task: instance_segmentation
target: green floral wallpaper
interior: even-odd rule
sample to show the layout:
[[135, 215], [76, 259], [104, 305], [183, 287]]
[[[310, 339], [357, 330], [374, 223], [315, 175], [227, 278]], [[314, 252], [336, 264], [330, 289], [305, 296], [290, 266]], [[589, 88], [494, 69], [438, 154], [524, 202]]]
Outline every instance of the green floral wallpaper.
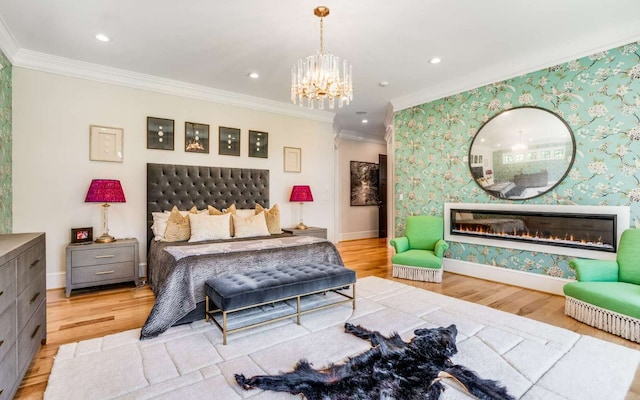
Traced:
[[[572, 168], [564, 181], [545, 195], [517, 203], [540, 204], [630, 206], [632, 226], [640, 229], [640, 41], [515, 78], [478, 88], [398, 112], [395, 117], [395, 203], [396, 236], [402, 234], [406, 216], [419, 214], [442, 215], [445, 202], [487, 203], [508, 202], [490, 197], [474, 182], [463, 157], [467, 155], [473, 136], [485, 121], [502, 110], [525, 105], [543, 107], [563, 117], [573, 130], [576, 142], [576, 157]], [[445, 257], [500, 267], [573, 279], [576, 273], [567, 266], [570, 257], [543, 253], [459, 243], [453, 242]]]
[[0, 50], [0, 158], [0, 233], [10, 233], [12, 228], [12, 66], [4, 54]]

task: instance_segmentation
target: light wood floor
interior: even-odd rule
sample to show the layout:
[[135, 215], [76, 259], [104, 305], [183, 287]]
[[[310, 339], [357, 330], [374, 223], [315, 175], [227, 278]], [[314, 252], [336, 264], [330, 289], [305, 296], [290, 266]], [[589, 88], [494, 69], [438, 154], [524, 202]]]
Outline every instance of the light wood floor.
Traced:
[[[47, 292], [47, 342], [35, 357], [17, 394], [16, 399], [42, 399], [53, 363], [53, 359], [60, 345], [141, 327], [144, 323], [155, 298], [147, 286], [135, 288], [123, 287], [74, 293], [69, 299], [65, 297], [63, 289], [51, 290]], [[640, 350], [640, 345], [590, 327], [565, 316], [563, 311], [564, 303], [563, 297], [445, 272], [443, 282], [439, 284], [400, 280], [400, 282], [523, 316], [622, 345], [632, 349]], [[390, 259], [392, 254], [385, 239], [364, 239], [339, 243], [338, 248], [346, 265], [357, 271], [358, 278], [373, 276], [392, 279]], [[627, 399], [640, 399], [640, 369], [636, 374], [636, 379]]]

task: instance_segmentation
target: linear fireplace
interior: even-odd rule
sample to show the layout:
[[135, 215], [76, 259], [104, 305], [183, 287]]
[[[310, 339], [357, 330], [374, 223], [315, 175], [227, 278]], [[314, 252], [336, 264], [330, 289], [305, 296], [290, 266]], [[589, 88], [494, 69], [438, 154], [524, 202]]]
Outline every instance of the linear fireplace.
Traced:
[[526, 250], [590, 258], [614, 259], [619, 238], [623, 230], [629, 227], [629, 207], [532, 205], [510, 204], [478, 204], [446, 203], [445, 208], [445, 239], [452, 241]]

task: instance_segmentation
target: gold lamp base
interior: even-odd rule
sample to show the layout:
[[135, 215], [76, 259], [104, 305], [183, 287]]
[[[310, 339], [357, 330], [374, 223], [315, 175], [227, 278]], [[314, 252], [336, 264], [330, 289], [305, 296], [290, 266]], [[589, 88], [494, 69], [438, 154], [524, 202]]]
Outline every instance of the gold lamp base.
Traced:
[[116, 241], [116, 239], [112, 236], [109, 235], [105, 233], [104, 232], [101, 236], [96, 239], [95, 240], [96, 243], [108, 243]]
[[307, 225], [306, 225], [302, 222], [301, 222], [297, 225], [296, 225], [295, 229], [302, 230], [306, 230], [308, 228]]

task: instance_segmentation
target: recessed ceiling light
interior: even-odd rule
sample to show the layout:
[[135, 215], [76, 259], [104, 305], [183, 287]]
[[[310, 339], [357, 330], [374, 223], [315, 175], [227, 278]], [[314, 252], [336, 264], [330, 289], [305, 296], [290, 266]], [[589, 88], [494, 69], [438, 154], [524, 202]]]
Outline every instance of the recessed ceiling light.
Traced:
[[109, 42], [110, 40], [111, 39], [107, 36], [103, 34], [97, 34], [96, 37], [97, 40], [104, 42]]
[[368, 120], [367, 119], [363, 119], [362, 122], [363, 124], [367, 124], [368, 122]]
[[377, 84], [381, 87], [385, 87], [389, 85], [389, 82], [387, 81], [382, 81]]
[[247, 76], [253, 79], [257, 79], [259, 78], [259, 74], [256, 72], [250, 72], [252, 73], [248, 73]]
[[356, 114], [359, 115], [363, 115], [367, 114], [367, 111], [356, 111]]
[[435, 57], [431, 59], [428, 61], [432, 64], [437, 64], [441, 62], [442, 60], [442, 59], [438, 57]]

